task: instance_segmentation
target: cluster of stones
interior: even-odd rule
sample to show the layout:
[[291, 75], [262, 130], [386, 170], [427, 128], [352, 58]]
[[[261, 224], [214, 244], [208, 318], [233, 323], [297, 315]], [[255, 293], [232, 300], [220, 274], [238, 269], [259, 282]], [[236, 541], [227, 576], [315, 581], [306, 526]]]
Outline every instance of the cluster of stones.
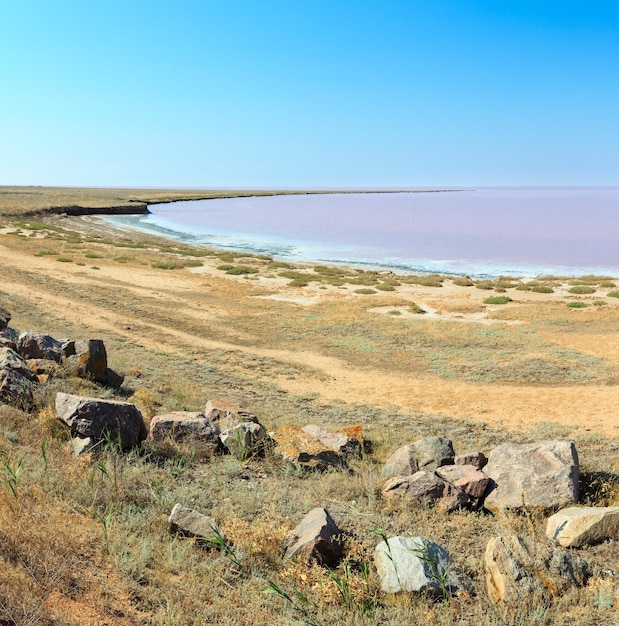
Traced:
[[[402, 446], [391, 455], [382, 469], [382, 496], [387, 500], [400, 499], [412, 507], [434, 507], [446, 513], [462, 507], [498, 512], [532, 507], [555, 513], [547, 520], [547, 542], [535, 542], [515, 535], [490, 538], [485, 551], [486, 584], [489, 597], [496, 604], [517, 605], [523, 601], [547, 603], [573, 586], [585, 585], [589, 567], [583, 558], [562, 548], [577, 548], [616, 538], [619, 532], [619, 507], [579, 507], [579, 460], [572, 441], [550, 441], [527, 444], [500, 444], [486, 456], [481, 451], [457, 456], [450, 440], [433, 436]], [[138, 445], [149, 436], [154, 444], [168, 442], [203, 446], [211, 453], [228, 453], [241, 460], [262, 455], [267, 449], [299, 467], [316, 470], [347, 467], [349, 460], [363, 458], [363, 438], [361, 426], [331, 432], [313, 424], [300, 428], [287, 426], [270, 433], [246, 407], [229, 399], [210, 399], [203, 412], [174, 412], [153, 417], [148, 430], [139, 409], [130, 403], [58, 393], [56, 397], [56, 414], [72, 431], [76, 453], [91, 449], [105, 439], [125, 450]], [[29, 331], [13, 338], [7, 327], [11, 315], [0, 308], [0, 402], [15, 404], [27, 403], [34, 395], [33, 388], [60, 363], [72, 360], [79, 374], [103, 384], [118, 386], [123, 380], [108, 368], [105, 348], [101, 341], [63, 341]], [[472, 581], [455, 567], [443, 547], [424, 537], [396, 537], [384, 538], [375, 548], [374, 561], [384, 593], [427, 592], [440, 596], [472, 591]], [[301, 558], [334, 567], [344, 554], [346, 536], [325, 508], [312, 509], [283, 543], [282, 558]], [[169, 518], [170, 530], [218, 546], [230, 544], [214, 519], [177, 503]]]
[[106, 350], [103, 341], [95, 339], [83, 340], [56, 339], [48, 335], [30, 331], [19, 333], [8, 326], [12, 315], [0, 307], [0, 402], [12, 405], [24, 410], [31, 410], [43, 396], [42, 385], [52, 376], [58, 373], [61, 366], [78, 376], [92, 380], [102, 385], [118, 388], [123, 384], [123, 377], [108, 367]]

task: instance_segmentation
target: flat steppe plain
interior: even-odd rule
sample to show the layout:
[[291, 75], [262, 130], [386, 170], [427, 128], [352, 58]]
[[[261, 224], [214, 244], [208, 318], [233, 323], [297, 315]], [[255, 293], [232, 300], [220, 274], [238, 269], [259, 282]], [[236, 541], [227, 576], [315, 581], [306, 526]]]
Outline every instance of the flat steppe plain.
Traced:
[[[285, 263], [265, 257], [241, 257], [226, 251], [201, 249], [134, 232], [113, 229], [97, 216], [63, 215], [63, 206], [78, 214], [80, 203], [105, 214], [101, 193], [111, 207], [125, 205], [128, 192], [59, 190], [60, 201], [39, 188], [37, 199], [22, 200], [32, 189], [4, 188], [0, 196], [0, 305], [12, 313], [11, 327], [64, 337], [104, 339], [111, 368], [126, 374], [120, 397], [138, 404], [146, 418], [172, 410], [201, 411], [209, 398], [228, 396], [245, 401], [267, 428], [315, 423], [330, 429], [360, 423], [372, 448], [350, 475], [340, 472], [302, 477], [273, 460], [240, 462], [225, 456], [204, 464], [185, 451], [153, 464], [151, 455], [118, 459], [110, 450], [104, 460], [74, 459], [53, 424], [51, 409], [43, 408], [35, 421], [7, 410], [2, 412], [0, 452], [6, 470], [25, 458], [26, 473], [19, 505], [9, 491], [1, 495], [3, 532], [0, 543], [10, 567], [0, 581], [2, 617], [19, 623], [94, 624], [320, 623], [399, 624], [411, 619], [440, 624], [569, 624], [613, 623], [612, 581], [599, 575], [585, 591], [562, 599], [559, 608], [524, 606], [517, 615], [489, 606], [484, 589], [483, 553], [488, 536], [513, 532], [544, 537], [544, 516], [489, 518], [465, 512], [447, 516], [380, 501], [380, 465], [398, 446], [435, 433], [452, 438], [457, 452], [489, 451], [500, 442], [574, 438], [581, 456], [587, 504], [616, 504], [619, 466], [619, 298], [613, 277], [546, 277], [476, 281], [437, 276], [409, 276]], [[446, 605], [412, 599], [391, 602], [377, 592], [377, 581], [359, 564], [370, 563], [377, 528], [387, 534], [422, 534], [442, 543], [474, 580], [476, 595]], [[346, 562], [333, 577], [320, 568], [280, 563], [279, 542], [313, 506], [324, 506], [356, 537]], [[208, 557], [191, 543], [167, 537], [166, 516], [178, 500], [214, 516], [235, 542], [234, 560], [226, 551]], [[598, 570], [619, 568], [619, 552], [613, 542], [588, 551]], [[297, 591], [315, 603], [296, 609], [287, 600], [258, 593], [272, 580], [298, 601]], [[110, 391], [72, 380], [51, 383], [85, 395], [109, 395]], [[160, 201], [168, 196], [148, 190], [134, 194], [136, 201]], [[342, 596], [344, 576], [350, 586]]]

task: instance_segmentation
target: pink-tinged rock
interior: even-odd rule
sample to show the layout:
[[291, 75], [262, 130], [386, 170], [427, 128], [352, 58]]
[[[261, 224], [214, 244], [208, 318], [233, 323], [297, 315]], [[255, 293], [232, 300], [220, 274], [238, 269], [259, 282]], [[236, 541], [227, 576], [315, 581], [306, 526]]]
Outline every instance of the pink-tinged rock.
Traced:
[[284, 559], [289, 559], [299, 555], [306, 563], [314, 559], [319, 563], [330, 567], [334, 566], [343, 555], [344, 543], [343, 534], [325, 508], [315, 508], [308, 513], [290, 535], [286, 539], [283, 546], [284, 552]]
[[310, 424], [300, 429], [304, 432], [315, 438], [326, 447], [338, 453], [345, 458], [355, 457], [362, 458], [362, 445], [356, 437], [349, 436], [342, 432], [331, 432], [317, 425]]
[[397, 476], [387, 481], [382, 488], [383, 497], [390, 499], [396, 497], [405, 499], [415, 507], [430, 507], [435, 506], [440, 510], [448, 512], [461, 507], [468, 502], [469, 498], [466, 494], [456, 487], [448, 483], [432, 472], [421, 471], [409, 476]]
[[454, 464], [459, 465], [470, 465], [474, 467], [479, 470], [481, 470], [484, 468], [488, 461], [487, 457], [481, 452], [472, 452], [462, 455], [458, 455], [454, 457]]
[[270, 435], [275, 443], [274, 454], [303, 468], [321, 470], [331, 466], [341, 467], [346, 465], [346, 459], [339, 453], [324, 445], [318, 440], [297, 427], [287, 426], [278, 429]]
[[412, 444], [407, 444], [396, 450], [386, 461], [380, 476], [385, 480], [399, 476], [410, 476], [418, 471], [418, 463], [415, 454], [415, 450]]
[[226, 539], [224, 534], [218, 526], [213, 518], [202, 514], [190, 508], [185, 507], [178, 503], [176, 503], [172, 510], [168, 520], [170, 532], [187, 537], [193, 537], [206, 543], [213, 545], [217, 542]]
[[436, 472], [441, 478], [464, 491], [467, 495], [478, 499], [483, 497], [492, 481], [486, 474], [469, 465], [451, 465], [437, 468]]
[[83, 437], [92, 437], [96, 439], [103, 439], [108, 432], [113, 442], [120, 440], [120, 444], [123, 449], [128, 449], [137, 445], [147, 437], [147, 430], [142, 415], [135, 405], [123, 402], [78, 396], [59, 392], [56, 396], [56, 415], [69, 426], [73, 435]]
[[503, 444], [492, 451], [484, 472], [494, 481], [494, 487], [485, 500], [485, 507], [492, 511], [511, 509], [517, 510], [524, 506], [551, 509], [564, 507], [578, 501], [579, 493], [579, 472], [578, 457], [575, 445], [572, 441], [555, 440], [530, 444]]
[[222, 397], [209, 400], [206, 405], [204, 412], [205, 417], [218, 427], [222, 432], [239, 424], [245, 422], [250, 422], [259, 423], [258, 418], [248, 410], [243, 402], [239, 402], [227, 397]]

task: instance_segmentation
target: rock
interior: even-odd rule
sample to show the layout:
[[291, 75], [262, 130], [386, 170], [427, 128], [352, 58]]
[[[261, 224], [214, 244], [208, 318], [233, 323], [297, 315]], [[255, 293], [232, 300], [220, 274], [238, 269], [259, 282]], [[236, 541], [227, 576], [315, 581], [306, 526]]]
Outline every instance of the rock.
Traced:
[[457, 487], [473, 498], [482, 499], [492, 482], [486, 474], [478, 470], [473, 465], [449, 465], [437, 468], [436, 473], [440, 478]]
[[120, 374], [109, 368], [106, 368], [106, 376], [105, 385], [106, 385], [115, 389], [119, 389], [122, 385], [124, 381], [124, 375]]
[[417, 461], [419, 470], [428, 470], [432, 471], [441, 466], [453, 464], [454, 454], [453, 443], [448, 439], [437, 437], [429, 437], [417, 441], [412, 444], [414, 454]]
[[0, 370], [0, 403], [9, 404], [21, 410], [28, 411], [34, 409], [35, 400], [34, 393], [36, 384], [15, 370], [5, 368]]
[[378, 544], [374, 552], [374, 561], [381, 583], [381, 588], [385, 593], [414, 592], [429, 592], [436, 596], [455, 595], [459, 592], [472, 590], [472, 582], [453, 565], [448, 553], [439, 545], [422, 537], [411, 538], [396, 536]]
[[159, 442], [167, 439], [177, 442], [205, 445], [211, 448], [212, 453], [220, 446], [219, 435], [221, 431], [200, 412], [184, 412], [178, 411], [154, 416], [150, 423], [150, 436], [153, 441]]
[[10, 348], [11, 349], [16, 352], [17, 352], [17, 345], [15, 341], [14, 341], [9, 337], [0, 334], [0, 347]]
[[483, 453], [479, 452], [473, 452], [462, 455], [458, 455], [454, 457], [454, 465], [470, 465], [474, 467], [479, 470], [481, 470], [484, 468], [488, 461], [487, 457]]
[[11, 369], [30, 381], [37, 381], [36, 374], [30, 367], [28, 363], [18, 353], [11, 349], [3, 346], [0, 350], [0, 369]]
[[146, 438], [147, 432], [142, 415], [135, 405], [123, 402], [78, 396], [59, 392], [56, 396], [56, 412], [59, 418], [69, 426], [73, 435], [78, 435], [82, 437], [92, 437], [98, 440], [102, 439], [108, 432], [114, 441], [120, 440], [121, 448], [128, 449], [137, 445]]
[[331, 432], [316, 425], [311, 424], [304, 427], [300, 430], [316, 438], [317, 440], [328, 448], [333, 450], [346, 459], [351, 457], [362, 458], [362, 446], [359, 440], [355, 437], [349, 436], [343, 432]]
[[419, 468], [414, 449], [411, 444], [407, 444], [396, 450], [386, 461], [382, 471], [381, 476], [384, 480], [399, 476], [409, 476], [417, 472]]
[[92, 380], [98, 383], [103, 384], [107, 382], [107, 354], [103, 340], [92, 339], [90, 340], [79, 340], [74, 343], [75, 353], [73, 357], [77, 363], [77, 372], [80, 377]]
[[330, 466], [345, 466], [346, 460], [341, 454], [327, 447], [315, 438], [296, 427], [285, 426], [270, 434], [276, 445], [274, 450], [275, 454], [295, 464], [308, 469], [325, 469]]
[[243, 461], [254, 455], [261, 453], [268, 440], [267, 432], [263, 426], [254, 422], [248, 421], [229, 428], [220, 434], [219, 438], [224, 447], [236, 458]]
[[382, 488], [382, 494], [387, 500], [396, 497], [404, 498], [414, 506], [421, 508], [435, 506], [441, 510], [449, 512], [463, 506], [469, 501], [469, 497], [461, 490], [445, 481], [434, 473], [423, 470], [409, 476], [398, 476], [388, 480]]
[[245, 422], [250, 422], [259, 423], [258, 418], [250, 412], [246, 410], [244, 403], [235, 401], [229, 398], [217, 398], [208, 401], [205, 408], [204, 413], [205, 417], [218, 426], [222, 432], [239, 424]]
[[609, 539], [616, 539], [619, 535], [619, 506], [611, 507], [572, 507], [564, 509], [551, 516], [547, 521], [546, 536], [551, 540], [564, 547], [579, 547], [597, 544]]
[[5, 309], [1, 307], [0, 308], [0, 331], [5, 331], [8, 326], [8, 324], [11, 318], [11, 313]]
[[73, 452], [75, 456], [79, 456], [88, 452], [89, 452], [100, 442], [90, 437], [74, 437], [71, 441]]
[[314, 560], [323, 565], [331, 567], [337, 564], [343, 553], [344, 543], [343, 534], [325, 508], [315, 508], [308, 513], [290, 535], [285, 539], [283, 548], [284, 552], [284, 559], [289, 559], [299, 555], [307, 562]]
[[172, 510], [168, 520], [170, 529], [170, 532], [187, 537], [193, 537], [207, 543], [214, 544], [213, 540], [221, 540], [226, 541], [225, 535], [218, 526], [213, 518], [204, 515], [192, 509], [183, 506], [177, 502]]
[[17, 343], [17, 352], [26, 359], [46, 359], [55, 361], [59, 363], [64, 354], [63, 347], [68, 342], [57, 340], [50, 336], [35, 332], [25, 331], [19, 335]]
[[548, 544], [529, 541], [517, 536], [490, 538], [485, 553], [486, 578], [488, 595], [494, 604], [515, 606], [526, 602], [528, 606], [547, 603], [555, 597], [559, 597], [573, 586], [584, 586], [588, 576], [588, 566], [586, 561]]
[[43, 359], [28, 359], [26, 362], [30, 370], [36, 375], [59, 375], [62, 371], [60, 365], [54, 361]]
[[572, 441], [549, 441], [530, 444], [503, 444], [493, 450], [484, 471], [494, 482], [494, 488], [486, 498], [485, 505], [489, 510], [520, 509], [524, 506], [539, 507], [546, 509], [560, 508], [578, 501], [579, 493], [579, 472], [578, 457], [575, 445]]

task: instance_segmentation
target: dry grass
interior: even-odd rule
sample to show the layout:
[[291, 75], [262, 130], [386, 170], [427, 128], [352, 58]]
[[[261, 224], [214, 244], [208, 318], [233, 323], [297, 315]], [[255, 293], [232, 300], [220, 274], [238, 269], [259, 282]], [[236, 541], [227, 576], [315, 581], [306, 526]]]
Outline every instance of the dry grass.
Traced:
[[[303, 473], [271, 456], [242, 463], [225, 455], [205, 459], [192, 447], [148, 446], [124, 455], [103, 447], [98, 456], [73, 458], [65, 431], [56, 421], [49, 403], [55, 390], [112, 397], [114, 393], [63, 373], [49, 382], [49, 398], [33, 416], [5, 407], [0, 408], [0, 459], [5, 466], [0, 493], [0, 555], [0, 620], [22, 624], [332, 624], [400, 624], [412, 621], [434, 624], [611, 624], [617, 615], [611, 605], [613, 586], [600, 572], [619, 569], [619, 549], [614, 541], [584, 551], [595, 573], [587, 588], [566, 595], [549, 608], [524, 604], [512, 613], [488, 604], [482, 556], [489, 536], [516, 532], [543, 539], [545, 519], [539, 515], [491, 517], [469, 511], [446, 515], [380, 499], [381, 464], [400, 445], [433, 433], [452, 438], [458, 452], [489, 450], [506, 440], [526, 441], [569, 436], [576, 440], [582, 462], [585, 503], [603, 505], [619, 503], [619, 440], [588, 430], [589, 414], [578, 416], [578, 426], [568, 428], [538, 401], [536, 427], [530, 430], [483, 423], [484, 416], [462, 408], [446, 412], [397, 407], [386, 388], [381, 402], [371, 401], [365, 380], [391, 381], [394, 373], [428, 389], [447, 382], [480, 398], [508, 396], [514, 388], [536, 399], [574, 389], [592, 401], [617, 382], [617, 363], [611, 348], [617, 337], [617, 306], [595, 307], [595, 315], [570, 310], [559, 300], [517, 301], [518, 287], [507, 287], [514, 301], [493, 314], [502, 324], [450, 323], [424, 315], [409, 317], [367, 313], [370, 306], [405, 311], [412, 305], [394, 282], [416, 289], [413, 301], [438, 307], [450, 281], [440, 276], [403, 278], [336, 268], [281, 267], [267, 259], [242, 259], [149, 238], [113, 237], [87, 229], [81, 222], [45, 219], [41, 224], [13, 225], [22, 234], [2, 235], [3, 263], [0, 267], [0, 305], [13, 313], [12, 327], [36, 329], [60, 337], [102, 337], [113, 368], [126, 374], [126, 382], [115, 397], [138, 403], [146, 418], [171, 410], [200, 410], [212, 396], [243, 397], [267, 428], [317, 423], [331, 429], [361, 422], [369, 444], [365, 460], [353, 463], [352, 472]], [[372, 566], [372, 551], [380, 539], [375, 530], [389, 534], [421, 534], [443, 545], [474, 582], [474, 594], [437, 604], [426, 598], [384, 596]], [[315, 506], [325, 506], [347, 535], [345, 560], [334, 570], [281, 561], [282, 538]], [[355, 290], [387, 283], [396, 292], [326, 298], [310, 305], [253, 297], [274, 292], [270, 282], [283, 270], [311, 275], [311, 285]], [[176, 501], [213, 516], [232, 543], [223, 550], [206, 550], [195, 542], [168, 534], [167, 517]], [[443, 310], [478, 315], [488, 291], [464, 288], [472, 299], [446, 300]], [[257, 267], [257, 285], [213, 268], [224, 263]], [[212, 265], [212, 273], [192, 274], [186, 266], [167, 271], [165, 265], [193, 260]], [[318, 393], [336, 377], [337, 396]], [[76, 264], [95, 258], [100, 272]], [[21, 467], [15, 496], [9, 478]], [[557, 286], [560, 279], [545, 276], [539, 283]], [[361, 381], [345, 389], [346, 375]], [[72, 258], [74, 263], [56, 263], [57, 255]], [[280, 286], [277, 296], [299, 289]]]

